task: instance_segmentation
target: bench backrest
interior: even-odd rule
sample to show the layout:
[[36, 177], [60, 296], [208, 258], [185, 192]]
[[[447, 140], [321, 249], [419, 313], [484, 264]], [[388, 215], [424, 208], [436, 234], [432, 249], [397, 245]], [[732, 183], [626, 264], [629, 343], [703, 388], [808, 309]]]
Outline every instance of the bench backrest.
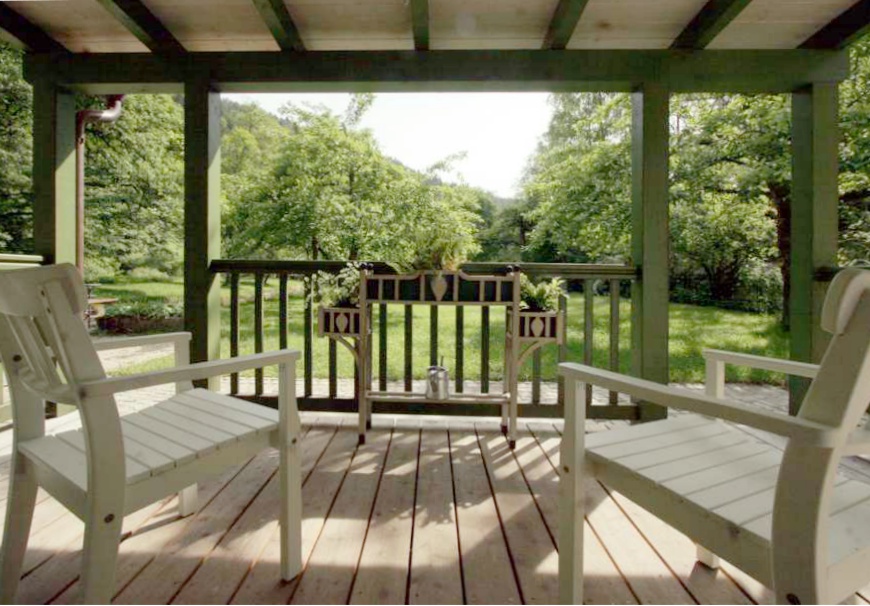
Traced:
[[821, 322], [822, 328], [832, 335], [817, 375], [810, 386], [797, 416], [836, 428], [833, 448], [824, 448], [797, 443], [793, 440], [787, 445], [778, 481], [773, 520], [773, 559], [774, 575], [789, 579], [789, 586], [798, 587], [810, 578], [794, 580], [795, 571], [815, 571], [815, 581], [823, 583], [822, 575], [827, 574], [828, 560], [829, 521], [834, 483], [844, 447], [854, 432], [865, 433], [867, 428], [857, 428], [870, 402], [870, 271], [850, 267], [838, 273], [831, 285], [825, 300]]

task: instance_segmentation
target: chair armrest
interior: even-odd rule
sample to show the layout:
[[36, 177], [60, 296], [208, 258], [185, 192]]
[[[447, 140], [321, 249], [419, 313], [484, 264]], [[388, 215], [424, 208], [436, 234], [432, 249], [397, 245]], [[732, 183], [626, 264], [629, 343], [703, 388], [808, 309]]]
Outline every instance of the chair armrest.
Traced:
[[192, 336], [190, 332], [174, 332], [170, 333], [124, 337], [100, 338], [92, 339], [92, 343], [97, 351], [102, 351], [149, 345], [163, 343], [187, 343], [191, 340]]
[[146, 373], [141, 373], [123, 377], [115, 377], [78, 384], [78, 393], [81, 398], [97, 397], [159, 385], [184, 381], [191, 381], [289, 362], [295, 362], [299, 357], [299, 351], [287, 349], [205, 362]]
[[756, 409], [746, 405], [697, 393], [686, 389], [673, 387], [575, 363], [560, 363], [558, 373], [567, 379], [589, 384], [629, 395], [636, 398], [668, 407], [685, 410], [749, 426], [818, 447], [833, 447], [839, 432], [833, 427], [795, 417], [786, 416]]
[[712, 349], [703, 349], [702, 356], [709, 361], [716, 361], [741, 366], [766, 370], [810, 378], [815, 378], [820, 365], [783, 359]]

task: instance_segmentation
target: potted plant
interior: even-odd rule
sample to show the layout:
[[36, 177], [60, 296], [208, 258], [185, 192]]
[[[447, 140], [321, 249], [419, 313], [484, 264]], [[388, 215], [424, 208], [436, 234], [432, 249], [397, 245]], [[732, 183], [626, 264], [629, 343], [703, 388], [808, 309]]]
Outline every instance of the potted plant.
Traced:
[[520, 278], [520, 293], [519, 336], [525, 339], [553, 339], [561, 343], [561, 316], [559, 312], [559, 300], [563, 293], [564, 283], [559, 277], [548, 281], [542, 281], [536, 284], [524, 274]]
[[317, 280], [316, 297], [319, 303], [318, 318], [318, 336], [330, 335], [351, 336], [359, 336], [361, 331], [359, 302], [361, 270], [358, 263], [349, 263], [343, 269], [336, 274], [321, 272], [317, 274]]

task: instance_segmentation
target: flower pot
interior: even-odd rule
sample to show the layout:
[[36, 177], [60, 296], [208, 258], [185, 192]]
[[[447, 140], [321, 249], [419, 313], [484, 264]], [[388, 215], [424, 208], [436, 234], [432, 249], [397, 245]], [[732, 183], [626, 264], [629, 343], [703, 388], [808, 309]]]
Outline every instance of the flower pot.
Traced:
[[557, 311], [545, 311], [541, 312], [525, 311], [521, 311], [519, 315], [519, 337], [522, 339], [538, 339], [553, 340], [558, 343], [562, 343], [561, 314]]

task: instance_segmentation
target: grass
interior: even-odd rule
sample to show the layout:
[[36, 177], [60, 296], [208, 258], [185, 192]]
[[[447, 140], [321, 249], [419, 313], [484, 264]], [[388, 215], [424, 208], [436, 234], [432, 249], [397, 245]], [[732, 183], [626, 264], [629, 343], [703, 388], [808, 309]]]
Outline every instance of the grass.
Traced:
[[[775, 357], [788, 357], [788, 335], [782, 330], [776, 316], [681, 304], [670, 304], [670, 377], [675, 382], [704, 382], [704, 362], [700, 352], [705, 348], [714, 348]], [[116, 297], [123, 300], [138, 299], [180, 301], [183, 295], [181, 282], [104, 284], [95, 291], [96, 296]], [[466, 307], [464, 314], [464, 375], [467, 380], [479, 380], [481, 365], [481, 314], [478, 307]], [[404, 306], [388, 305], [388, 380], [400, 380], [404, 371]], [[430, 307], [414, 306], [413, 367], [415, 378], [422, 378], [429, 361]], [[596, 296], [594, 304], [594, 335], [593, 364], [606, 368], [609, 358], [609, 299]], [[439, 310], [438, 350], [452, 376], [455, 371], [455, 308], [442, 306]], [[572, 295], [569, 300], [568, 317], [568, 360], [583, 361], [583, 296]], [[242, 280], [240, 286], [240, 354], [253, 353], [253, 280]], [[264, 350], [279, 348], [277, 281], [271, 280], [264, 289]], [[303, 348], [303, 302], [301, 283], [291, 283], [289, 287], [288, 318], [288, 347]], [[499, 381], [503, 367], [504, 313], [494, 307], [491, 312], [490, 351], [490, 378]], [[623, 299], [620, 304], [620, 371], [628, 372], [631, 361], [631, 342], [630, 301]], [[783, 385], [784, 376], [777, 373], [728, 366], [727, 381]], [[314, 377], [326, 377], [328, 368], [328, 339], [317, 337], [314, 325], [313, 363]], [[222, 324], [221, 357], [229, 357], [229, 287], [221, 287]], [[557, 352], [555, 346], [547, 346], [542, 352], [542, 378], [552, 381], [556, 375]], [[352, 358], [340, 345], [338, 351], [338, 375], [343, 378], [353, 377]], [[124, 372], [141, 372], [168, 365], [172, 361], [167, 357], [127, 368]], [[375, 314], [374, 359], [378, 359], [377, 313]], [[531, 363], [527, 363], [520, 374], [523, 379], [531, 378]], [[379, 376], [376, 362], [374, 377]]]

